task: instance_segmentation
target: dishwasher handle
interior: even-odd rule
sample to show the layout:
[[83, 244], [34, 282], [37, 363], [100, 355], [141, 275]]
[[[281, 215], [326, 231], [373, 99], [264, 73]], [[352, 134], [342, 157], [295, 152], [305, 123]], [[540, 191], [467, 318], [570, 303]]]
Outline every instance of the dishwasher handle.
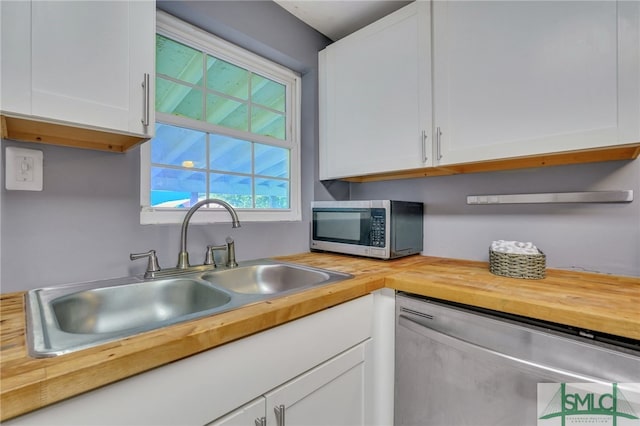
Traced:
[[532, 361], [519, 358], [494, 350], [477, 345], [455, 337], [433, 330], [428, 327], [409, 317], [401, 314], [398, 318], [399, 325], [430, 339], [465, 352], [478, 357], [489, 357], [493, 358], [498, 357], [504, 362], [522, 370], [537, 372], [543, 371], [554, 376], [554, 380], [560, 382], [576, 381], [583, 382], [592, 382], [606, 384], [610, 384], [610, 380], [606, 380], [537, 363]]

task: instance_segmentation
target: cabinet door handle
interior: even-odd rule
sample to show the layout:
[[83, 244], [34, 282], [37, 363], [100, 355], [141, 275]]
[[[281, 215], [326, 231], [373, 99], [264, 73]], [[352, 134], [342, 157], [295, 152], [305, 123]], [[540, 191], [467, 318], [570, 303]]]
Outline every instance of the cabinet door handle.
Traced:
[[255, 426], [266, 426], [266, 417], [255, 418]]
[[144, 73], [144, 78], [142, 83], [143, 93], [143, 116], [141, 121], [144, 126], [149, 126], [150, 122], [150, 73]]
[[274, 406], [274, 410], [276, 418], [276, 422], [277, 426], [285, 426], [285, 407], [284, 405], [280, 405], [275, 407]]
[[439, 126], [436, 129], [436, 150], [437, 154], [436, 157], [438, 161], [442, 159], [441, 146], [441, 135], [442, 133]]
[[422, 163], [426, 163], [428, 159], [427, 152], [427, 140], [428, 136], [426, 131], [424, 129], [422, 132]]

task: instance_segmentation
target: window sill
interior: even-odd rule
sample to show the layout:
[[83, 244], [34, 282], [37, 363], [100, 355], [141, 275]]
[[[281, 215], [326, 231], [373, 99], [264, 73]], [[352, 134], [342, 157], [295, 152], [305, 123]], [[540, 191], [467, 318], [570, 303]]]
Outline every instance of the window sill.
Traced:
[[[269, 210], [257, 211], [253, 210], [249, 211], [236, 209], [240, 222], [289, 222], [302, 220], [300, 211], [290, 210]], [[144, 207], [140, 213], [140, 223], [144, 225], [153, 224], [181, 224], [183, 221], [188, 209], [167, 209]], [[213, 210], [201, 209], [191, 218], [190, 223], [195, 224], [231, 223], [230, 216], [226, 210]]]

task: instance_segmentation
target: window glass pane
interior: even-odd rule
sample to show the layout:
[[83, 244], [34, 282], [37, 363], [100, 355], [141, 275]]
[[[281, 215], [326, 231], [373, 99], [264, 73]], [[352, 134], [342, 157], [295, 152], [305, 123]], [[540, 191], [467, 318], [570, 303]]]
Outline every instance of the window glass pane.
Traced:
[[275, 180], [256, 178], [255, 180], [256, 208], [281, 209], [289, 208], [289, 181]]
[[156, 111], [190, 118], [198, 120], [202, 120], [202, 91], [183, 85], [172, 82], [158, 77], [156, 80], [156, 100], [155, 104]]
[[195, 84], [202, 80], [204, 55], [200, 52], [194, 49], [169, 39], [160, 35], [156, 35], [156, 72], [162, 74], [190, 83]]
[[179, 166], [187, 168], [206, 168], [206, 134], [202, 132], [192, 130], [175, 126], [157, 123], [155, 136], [151, 141], [152, 146], [151, 153], [151, 159], [152, 163], [158, 163]]
[[220, 125], [229, 128], [248, 131], [248, 108], [246, 104], [242, 103], [226, 98], [210, 94], [207, 94], [207, 103], [206, 107], [207, 115], [207, 121], [213, 124]]
[[250, 174], [252, 171], [251, 158], [252, 160], [251, 142], [241, 140], [219, 135], [210, 134], [210, 169], [220, 171], [225, 171]]
[[207, 56], [207, 89], [214, 90], [244, 100], [248, 100], [249, 90], [249, 71], [212, 56]]
[[256, 74], [252, 74], [252, 102], [274, 109], [281, 112], [285, 112], [285, 86]]
[[194, 199], [197, 201], [200, 195], [206, 193], [206, 173], [182, 169], [173, 169], [157, 167], [151, 167], [151, 206], [183, 207], [191, 205]]
[[286, 136], [285, 131], [285, 116], [281, 114], [255, 106], [252, 107], [251, 127], [251, 132], [258, 134], [268, 136], [282, 140], [285, 140]]
[[255, 174], [259, 175], [284, 178], [288, 178], [290, 169], [289, 164], [289, 149], [260, 144], [255, 144]]
[[[150, 206], [187, 208], [206, 197], [216, 197], [227, 201], [235, 207], [245, 209], [290, 209], [292, 180], [299, 168], [291, 157], [292, 146], [297, 142], [290, 131], [289, 113], [296, 117], [294, 105], [288, 105], [288, 92], [297, 82], [294, 75], [279, 71], [275, 73], [258, 58], [240, 66], [234, 64], [247, 59], [246, 52], [235, 52], [233, 48], [213, 39], [201, 38], [202, 34], [192, 34], [183, 40], [195, 38], [197, 43], [175, 41], [156, 33], [156, 110], [159, 114], [155, 137], [149, 143], [150, 160], [143, 165], [143, 174], [151, 173], [150, 180], [142, 179], [145, 192], [150, 195]], [[283, 146], [271, 146], [271, 142]]]
[[226, 201], [234, 207], [239, 208], [253, 208], [252, 186], [251, 177], [247, 176], [241, 176], [222, 174], [211, 174], [210, 181], [210, 192], [209, 196], [213, 198], [218, 198]]

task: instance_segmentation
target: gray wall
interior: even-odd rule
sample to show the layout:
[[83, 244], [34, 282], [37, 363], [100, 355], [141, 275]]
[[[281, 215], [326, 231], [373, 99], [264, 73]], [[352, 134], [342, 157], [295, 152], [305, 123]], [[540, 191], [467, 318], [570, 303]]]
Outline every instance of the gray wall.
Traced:
[[[640, 173], [640, 160], [599, 163], [512, 171], [436, 177], [408, 180], [358, 184], [351, 184], [351, 198], [356, 199], [399, 199], [423, 201], [426, 207], [425, 220], [424, 254], [428, 255], [488, 261], [488, 247], [493, 240], [501, 239], [533, 242], [546, 253], [548, 266], [552, 267], [627, 275], [640, 276]], [[533, 205], [466, 205], [466, 196], [476, 194], [497, 194], [615, 190], [632, 189], [636, 200], [627, 204], [555, 204]]]
[[[1, 289], [3, 293], [69, 282], [101, 279], [142, 273], [146, 266], [144, 261], [132, 263], [128, 258], [129, 253], [157, 249], [161, 267], [175, 266], [179, 249], [180, 225], [139, 225], [139, 149], [133, 149], [124, 155], [3, 140], [2, 146], [19, 146], [44, 150], [44, 192], [5, 191], [3, 177], [0, 207], [1, 233]], [[299, 21], [274, 3], [261, 1], [161, 2], [158, 7], [208, 31], [292, 69], [302, 74], [302, 206], [308, 206], [313, 196], [318, 131], [317, 126], [317, 52], [330, 41]], [[244, 223], [240, 229], [231, 229], [228, 224], [191, 226], [188, 240], [192, 263], [200, 262], [207, 244], [221, 244], [227, 235], [234, 236], [238, 260], [303, 252], [308, 250], [308, 209], [303, 209], [303, 222], [273, 223]]]

